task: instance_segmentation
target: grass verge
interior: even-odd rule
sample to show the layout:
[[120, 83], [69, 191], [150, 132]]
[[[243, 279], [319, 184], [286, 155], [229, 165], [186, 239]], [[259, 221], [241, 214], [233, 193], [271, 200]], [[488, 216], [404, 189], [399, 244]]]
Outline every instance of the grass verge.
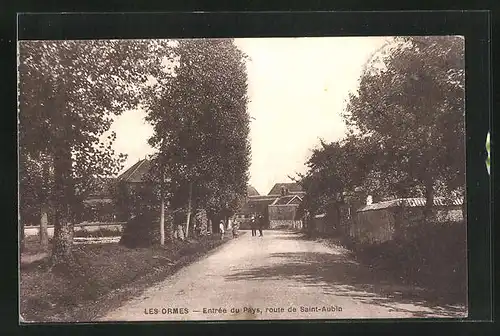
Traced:
[[20, 312], [24, 322], [92, 322], [110, 310], [118, 307], [126, 300], [139, 294], [145, 289], [158, 282], [164, 280], [184, 266], [198, 259], [231, 239], [227, 238], [221, 240], [215, 236], [207, 236], [196, 240], [180, 242], [176, 241], [163, 247], [159, 246], [148, 248], [129, 249], [118, 244], [86, 245], [74, 245], [74, 254], [79, 266], [73, 269], [49, 269], [46, 259], [34, 262], [28, 265], [21, 265], [20, 280]]
[[[362, 248], [346, 238], [317, 234], [313, 237], [301, 232], [298, 239], [314, 240], [325, 245], [336, 249], [340, 247], [349, 258], [370, 269], [374, 279], [379, 278], [396, 287], [405, 287], [410, 291], [418, 288], [422, 289], [417, 296], [431, 306], [450, 306], [465, 307], [467, 290], [465, 281], [467, 275], [465, 271], [466, 264], [464, 243], [457, 247], [445, 241], [446, 235], [437, 235], [434, 239], [444, 241], [440, 246], [443, 251], [439, 252], [430, 248], [426, 250], [422, 248], [416, 249], [414, 245], [421, 246], [427, 246], [430, 238], [422, 239], [425, 243], [414, 241], [412, 245], [408, 244], [398, 245], [391, 242]], [[443, 253], [447, 249], [451, 251]]]

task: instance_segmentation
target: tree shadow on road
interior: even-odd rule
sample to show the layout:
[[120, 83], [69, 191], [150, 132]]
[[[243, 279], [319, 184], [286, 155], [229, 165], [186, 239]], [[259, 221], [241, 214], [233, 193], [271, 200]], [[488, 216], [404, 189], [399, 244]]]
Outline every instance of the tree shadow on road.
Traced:
[[[437, 315], [444, 317], [464, 317], [465, 311], [462, 306], [465, 301], [466, 293], [438, 292], [409, 285], [404, 285], [390, 274], [379, 272], [366, 266], [359, 264], [344, 254], [337, 254], [314, 252], [298, 252], [294, 253], [275, 253], [270, 256], [273, 262], [271, 266], [258, 267], [248, 270], [233, 273], [226, 278], [231, 281], [246, 280], [294, 280], [302, 283], [306, 286], [322, 287], [324, 293], [348, 297], [362, 303], [379, 305], [393, 310], [412, 314], [416, 317], [423, 317]], [[421, 308], [420, 312], [413, 308], [404, 308], [404, 304], [411, 304]]]

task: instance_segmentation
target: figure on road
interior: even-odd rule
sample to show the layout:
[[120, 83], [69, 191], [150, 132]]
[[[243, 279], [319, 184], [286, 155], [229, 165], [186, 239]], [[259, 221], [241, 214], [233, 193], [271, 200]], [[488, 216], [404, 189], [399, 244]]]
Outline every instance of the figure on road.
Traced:
[[239, 223], [237, 219], [235, 218], [233, 222], [232, 230], [232, 234], [233, 238], [238, 237], [238, 235]]
[[219, 228], [221, 236], [221, 241], [224, 237], [224, 234], [225, 230], [224, 225], [224, 221], [221, 220], [219, 226]]
[[258, 223], [259, 235], [261, 237], [263, 237], [264, 220], [264, 216], [261, 214], [259, 214], [258, 217], [258, 221], [257, 225]]
[[250, 221], [250, 222], [252, 234], [252, 236], [256, 236], [256, 230], [257, 226], [255, 213], [254, 215], [253, 213]]

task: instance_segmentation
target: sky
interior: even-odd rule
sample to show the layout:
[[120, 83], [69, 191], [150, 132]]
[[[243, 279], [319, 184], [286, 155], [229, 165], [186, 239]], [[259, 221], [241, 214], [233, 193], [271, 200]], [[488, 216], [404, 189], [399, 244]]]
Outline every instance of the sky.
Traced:
[[[346, 104], [349, 92], [355, 92], [365, 64], [379, 48], [386, 43], [388, 37], [319, 37], [317, 38], [256, 38], [236, 39], [235, 43], [250, 58], [247, 64], [249, 91], [248, 111], [252, 118], [250, 134], [252, 153], [249, 183], [257, 189], [260, 194], [267, 194], [275, 183], [290, 182], [288, 177], [307, 172], [306, 162], [311, 153], [311, 149], [319, 146], [319, 138], [329, 141], [340, 140], [345, 134], [345, 127], [340, 115]], [[152, 129], [144, 119], [145, 113], [140, 110], [132, 110], [124, 113], [114, 121], [111, 129], [118, 133], [114, 147], [116, 151], [128, 154], [125, 169], [155, 151], [147, 144], [147, 140], [152, 134]]]

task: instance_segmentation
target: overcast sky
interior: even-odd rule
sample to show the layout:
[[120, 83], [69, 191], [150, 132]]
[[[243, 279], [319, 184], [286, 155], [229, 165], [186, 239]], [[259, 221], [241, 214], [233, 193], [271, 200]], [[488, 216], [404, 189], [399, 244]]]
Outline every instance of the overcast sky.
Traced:
[[[251, 130], [252, 161], [250, 169], [250, 184], [254, 186], [260, 194], [267, 194], [276, 182], [290, 182], [287, 176], [306, 171], [304, 164], [310, 154], [310, 150], [319, 144], [319, 138], [331, 141], [343, 138], [345, 130], [340, 114], [345, 105], [349, 92], [355, 90], [364, 65], [374, 52], [384, 45], [387, 37], [323, 37], [319, 38], [264, 38], [236, 39], [236, 43], [250, 58], [247, 66], [249, 83], [249, 112], [252, 117]], [[117, 133], [115, 151], [128, 154], [125, 169], [152, 152], [146, 141], [152, 135], [152, 129], [144, 120], [144, 113], [140, 111], [129, 111], [120, 116], [112, 127]]]

